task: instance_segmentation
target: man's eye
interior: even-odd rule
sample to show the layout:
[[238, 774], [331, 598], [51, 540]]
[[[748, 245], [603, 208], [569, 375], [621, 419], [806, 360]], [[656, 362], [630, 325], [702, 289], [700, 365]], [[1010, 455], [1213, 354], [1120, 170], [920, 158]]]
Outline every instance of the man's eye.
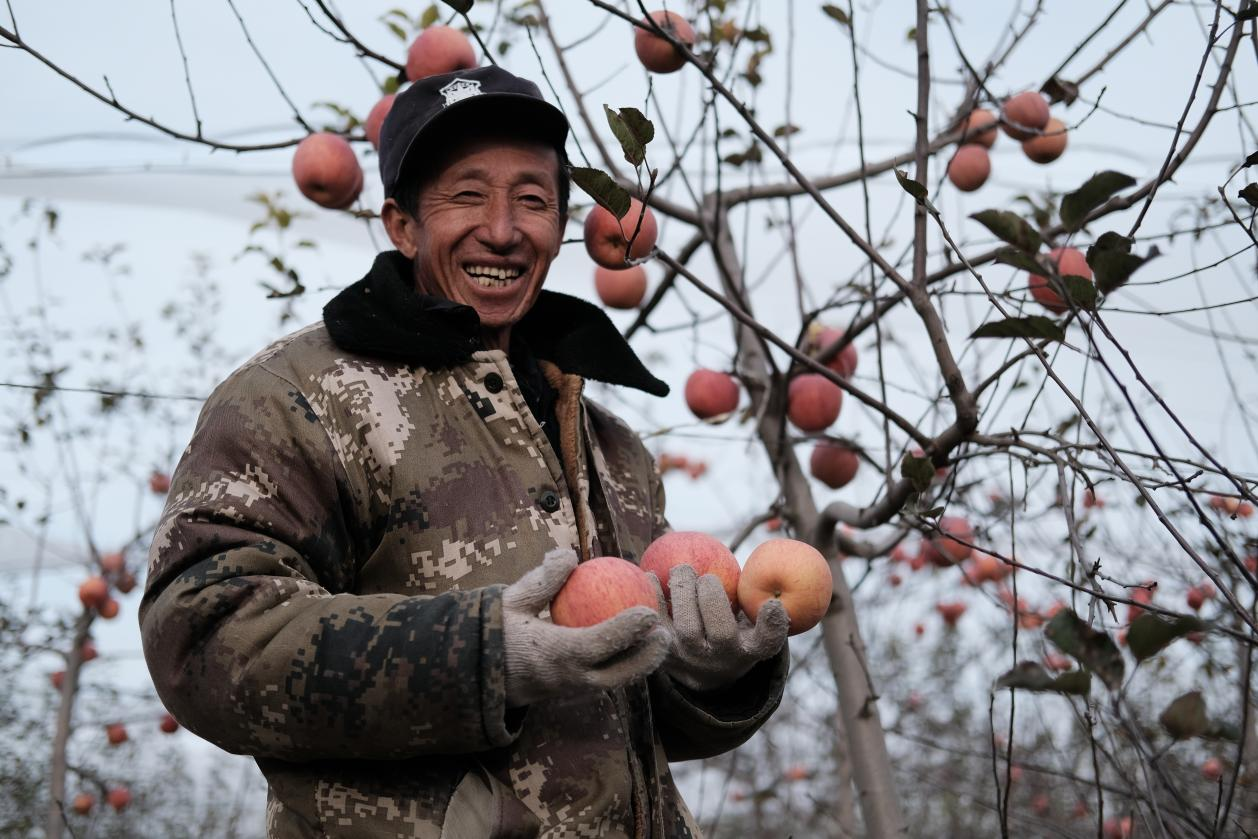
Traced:
[[455, 198], [464, 199], [476, 199], [481, 197], [481, 193], [470, 190], [465, 190], [456, 194]]
[[540, 206], [545, 206], [547, 202], [545, 198], [542, 196], [534, 194], [527, 194], [522, 196], [522, 200], [533, 205]]

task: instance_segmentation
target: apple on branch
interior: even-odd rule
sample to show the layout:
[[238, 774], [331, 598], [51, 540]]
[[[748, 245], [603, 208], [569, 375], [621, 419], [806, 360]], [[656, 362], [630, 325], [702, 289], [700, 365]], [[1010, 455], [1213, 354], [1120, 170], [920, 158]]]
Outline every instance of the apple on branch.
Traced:
[[413, 82], [430, 76], [467, 69], [475, 69], [478, 65], [477, 54], [470, 41], [461, 31], [445, 25], [434, 25], [426, 29], [413, 41], [408, 50], [406, 66], [406, 78]]
[[595, 269], [594, 279], [596, 292], [605, 306], [617, 309], [633, 309], [639, 306], [646, 293], [648, 283], [646, 271], [640, 264], [621, 270], [600, 266]]
[[[644, 20], [643, 25], [635, 28], [635, 51], [642, 65], [651, 72], [663, 74], [675, 72], [683, 67], [686, 62], [685, 54], [667, 40], [655, 33], [649, 21]], [[691, 49], [695, 42], [695, 33], [689, 22], [679, 14], [669, 11], [655, 11], [650, 14], [650, 18], [657, 26]]]
[[721, 372], [701, 368], [690, 375], [685, 384], [684, 395], [688, 407], [697, 418], [705, 420], [731, 413], [737, 408], [739, 397], [738, 382], [731, 376]]
[[363, 172], [358, 160], [348, 142], [339, 135], [328, 132], [318, 132], [305, 137], [298, 145], [292, 161], [292, 172], [295, 182], [302, 194], [320, 206], [331, 209], [346, 209], [356, 201], [363, 187]]
[[[622, 219], [617, 219], [613, 213], [598, 204], [590, 210], [584, 223], [584, 242], [588, 255], [600, 266], [615, 270], [625, 269], [627, 260], [636, 260], [647, 256], [655, 246], [659, 229], [652, 211], [636, 199], [631, 199], [630, 208]], [[632, 238], [632, 248], [628, 245]]]

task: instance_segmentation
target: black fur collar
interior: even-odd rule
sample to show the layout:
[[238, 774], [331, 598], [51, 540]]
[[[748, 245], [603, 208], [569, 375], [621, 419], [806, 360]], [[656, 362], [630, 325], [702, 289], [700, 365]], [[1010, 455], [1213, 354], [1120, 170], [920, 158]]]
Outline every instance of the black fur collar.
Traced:
[[[473, 308], [415, 292], [411, 261], [395, 250], [378, 254], [368, 274], [336, 295], [323, 309], [324, 322], [335, 344], [348, 352], [438, 369], [467, 362], [473, 352], [482, 349], [478, 316]], [[650, 373], [602, 310], [579, 298], [543, 290], [532, 308], [512, 330], [525, 340], [536, 357], [555, 363], [562, 371], [607, 383], [633, 387], [660, 397], [669, 394], [668, 386]]]

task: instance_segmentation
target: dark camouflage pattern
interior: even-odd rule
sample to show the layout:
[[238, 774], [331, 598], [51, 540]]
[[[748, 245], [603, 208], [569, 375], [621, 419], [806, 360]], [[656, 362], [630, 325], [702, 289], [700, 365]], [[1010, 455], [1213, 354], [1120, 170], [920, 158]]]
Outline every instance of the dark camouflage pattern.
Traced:
[[454, 369], [430, 370], [346, 354], [318, 323], [280, 340], [235, 371], [208, 399], [179, 467], [150, 552], [150, 570], [140, 618], [146, 657], [159, 695], [183, 726], [228, 751], [255, 756], [270, 785], [266, 834], [271, 837], [698, 837], [699, 831], [672, 783], [667, 761], [716, 755], [745, 741], [778, 705], [785, 674], [785, 651], [720, 696], [690, 694], [660, 674], [624, 690], [584, 694], [508, 710], [504, 696], [501, 592], [556, 547], [571, 547], [585, 557], [612, 553], [636, 561], [650, 541], [667, 530], [662, 487], [652, 458], [632, 431], [607, 411], [582, 398], [582, 380], [542, 364], [557, 391], [564, 466], [528, 409], [503, 352], [483, 351]]

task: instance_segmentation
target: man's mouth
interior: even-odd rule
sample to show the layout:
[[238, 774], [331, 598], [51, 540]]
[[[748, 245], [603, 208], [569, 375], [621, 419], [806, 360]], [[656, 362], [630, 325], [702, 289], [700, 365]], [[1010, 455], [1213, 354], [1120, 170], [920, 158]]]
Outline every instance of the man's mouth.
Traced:
[[524, 273], [522, 269], [517, 267], [496, 267], [484, 265], [469, 264], [464, 266], [465, 272], [482, 288], [505, 288], [510, 285]]

